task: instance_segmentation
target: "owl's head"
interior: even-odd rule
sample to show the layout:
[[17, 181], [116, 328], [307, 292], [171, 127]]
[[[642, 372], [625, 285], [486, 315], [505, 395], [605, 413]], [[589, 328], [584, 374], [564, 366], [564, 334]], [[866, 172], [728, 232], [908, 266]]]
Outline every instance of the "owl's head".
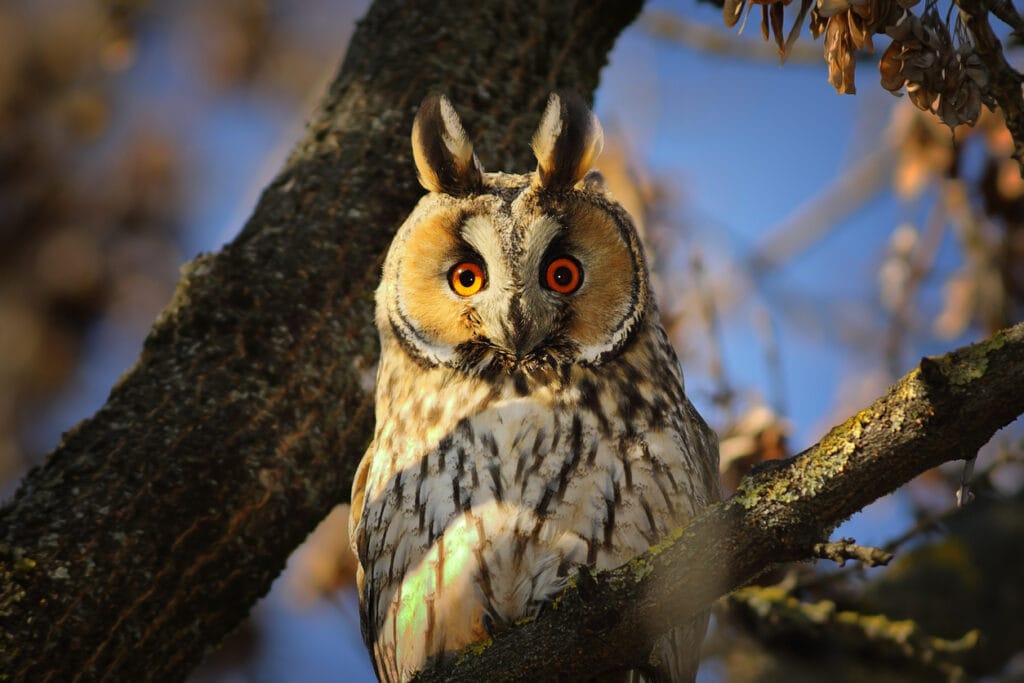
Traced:
[[579, 98], [552, 94], [531, 144], [537, 159], [537, 171], [523, 175], [484, 172], [455, 110], [445, 97], [429, 97], [422, 105], [413, 124], [412, 145], [420, 182], [429, 191], [399, 230], [385, 260], [383, 279], [377, 293], [377, 321], [385, 342], [393, 337], [406, 353], [427, 366], [441, 365], [472, 373], [515, 372], [574, 363], [598, 365], [619, 354], [631, 341], [651, 309], [647, 269], [634, 225], [625, 210], [608, 194], [599, 175], [590, 168], [602, 148], [603, 134], [597, 119]]

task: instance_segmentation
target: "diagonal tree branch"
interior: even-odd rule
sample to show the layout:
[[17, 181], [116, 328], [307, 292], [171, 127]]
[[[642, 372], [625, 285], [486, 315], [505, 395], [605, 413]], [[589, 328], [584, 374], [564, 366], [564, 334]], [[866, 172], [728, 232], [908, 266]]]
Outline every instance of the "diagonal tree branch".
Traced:
[[376, 362], [377, 344], [372, 318], [372, 297], [382, 252], [420, 194], [408, 146], [414, 108], [429, 91], [443, 91], [463, 109], [485, 166], [526, 171], [529, 139], [549, 92], [560, 87], [591, 93], [616, 36], [639, 12], [640, 0], [544, 3], [531, 9], [507, 0], [432, 3], [378, 0], [358, 27], [340, 71], [282, 171], [264, 192], [240, 236], [218, 253], [202, 256], [185, 268], [174, 299], [153, 327], [137, 364], [121, 379], [98, 414], [69, 431], [45, 463], [27, 476], [14, 498], [0, 512], [0, 680], [38, 681], [180, 679], [241, 620], [281, 570], [290, 552], [334, 505], [348, 499], [351, 476], [372, 430], [372, 403], [360, 380]]
[[418, 681], [508, 681], [544, 679], [585, 680], [607, 671], [640, 665], [657, 635], [705, 610], [713, 601], [778, 563], [809, 559], [837, 525], [869, 503], [904, 484], [917, 475], [942, 463], [971, 457], [996, 431], [1024, 412], [1024, 322], [985, 341], [936, 358], [922, 358], [921, 365], [892, 386], [886, 395], [833, 430], [817, 444], [781, 465], [745, 479], [734, 497], [707, 510], [672, 538], [616, 570], [594, 574], [583, 571], [545, 613], [424, 672]]

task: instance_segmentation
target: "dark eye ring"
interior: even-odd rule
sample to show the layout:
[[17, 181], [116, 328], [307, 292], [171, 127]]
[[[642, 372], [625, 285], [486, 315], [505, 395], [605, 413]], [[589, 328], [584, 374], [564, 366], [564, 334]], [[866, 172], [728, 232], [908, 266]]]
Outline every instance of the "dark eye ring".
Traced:
[[544, 269], [541, 282], [544, 287], [560, 294], [570, 294], [578, 290], [583, 280], [583, 269], [578, 260], [569, 256], [560, 256], [551, 260]]

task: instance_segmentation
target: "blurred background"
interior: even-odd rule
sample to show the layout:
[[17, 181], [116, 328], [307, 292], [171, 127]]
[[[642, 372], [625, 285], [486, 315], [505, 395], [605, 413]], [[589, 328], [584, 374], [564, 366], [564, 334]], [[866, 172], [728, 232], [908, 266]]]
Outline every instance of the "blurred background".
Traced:
[[[944, 352], [1020, 320], [1024, 311], [1024, 189], [1002, 118], [984, 111], [976, 128], [955, 130], [878, 86], [878, 59], [888, 40], [877, 36], [875, 54], [857, 53], [858, 96], [837, 96], [817, 43], [804, 31], [780, 69], [777, 47], [760, 41], [757, 8], [744, 35], [722, 27], [721, 10], [711, 4], [655, 1], [617, 43], [595, 101], [609, 141], [599, 166], [645, 230], [662, 306], [686, 371], [688, 393], [722, 437], [722, 470], [727, 490], [757, 462], [793, 455], [879, 395], [924, 355]], [[349, 35], [368, 3], [332, 1], [0, 0], [0, 496], [8, 498], [27, 469], [41, 461], [63, 432], [99, 408], [117, 377], [134, 363], [152, 320], [170, 299], [180, 264], [231, 239], [301, 132], [304, 119], [339, 64]], [[962, 467], [931, 471], [857, 515], [835, 533], [896, 552], [888, 568], [801, 565], [777, 570], [716, 608], [701, 681], [843, 681], [959, 680], [1024, 681], [1024, 433], [1019, 420], [984, 448], [974, 469], [971, 505], [956, 507]], [[322, 524], [245, 624], [193, 675], [193, 682], [370, 681], [373, 673], [360, 640], [343, 508]], [[1007, 39], [1007, 56], [1021, 69], [1024, 47]]]

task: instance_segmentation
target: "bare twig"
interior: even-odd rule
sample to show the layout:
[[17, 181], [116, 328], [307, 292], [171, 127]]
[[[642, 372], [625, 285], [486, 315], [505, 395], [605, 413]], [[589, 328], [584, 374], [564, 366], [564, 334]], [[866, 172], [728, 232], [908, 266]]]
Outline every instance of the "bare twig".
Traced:
[[[922, 515], [908, 528], [898, 535], [885, 542], [881, 547], [882, 552], [893, 554], [911, 541], [928, 532], [944, 530], [944, 522], [962, 511], [962, 507], [955, 503], [941, 510]], [[802, 590], [817, 588], [843, 580], [854, 574], [863, 574], [863, 565], [858, 564], [837, 570], [826, 572], [806, 573], [798, 579], [792, 578], [794, 582], [792, 590]], [[988, 481], [999, 468], [1007, 464], [1024, 463], [1024, 454], [1000, 447], [995, 457], [984, 470], [974, 475], [975, 480]], [[974, 458], [964, 462], [972, 462]], [[787, 574], [789, 580], [792, 574]]]
[[857, 545], [853, 538], [845, 538], [838, 541], [821, 543], [815, 545], [813, 549], [815, 555], [820, 558], [833, 560], [842, 568], [848, 560], [858, 560], [862, 565], [872, 567], [887, 565], [893, 559], [893, 554], [882, 549], [874, 547]]
[[[736, 35], [689, 20], [675, 13], [663, 11], [645, 13], [639, 21], [640, 25], [656, 38], [666, 40], [699, 51], [718, 56], [738, 58], [756, 62], [770, 62], [778, 64], [780, 59], [779, 49], [766, 43], [744, 40]], [[812, 44], [794, 42], [787, 45], [785, 60], [789, 63], [806, 64], [820, 64], [822, 60], [821, 48]], [[798, 30], [798, 25], [794, 25], [794, 31]]]

